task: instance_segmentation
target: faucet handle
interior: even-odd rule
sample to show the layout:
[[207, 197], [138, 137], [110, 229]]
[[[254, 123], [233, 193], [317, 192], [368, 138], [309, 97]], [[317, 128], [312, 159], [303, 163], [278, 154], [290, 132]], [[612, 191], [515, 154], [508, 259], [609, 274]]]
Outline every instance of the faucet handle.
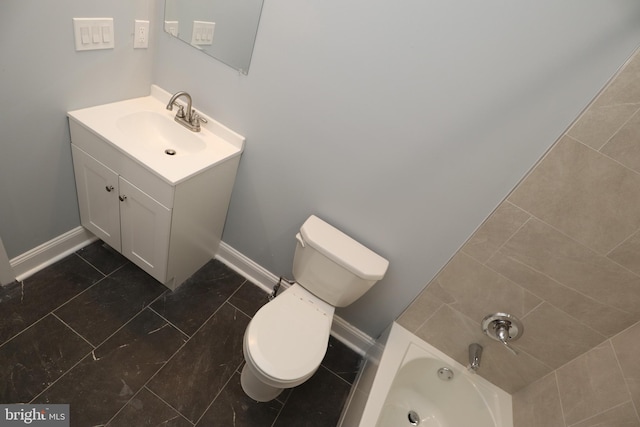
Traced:
[[178, 112], [176, 113], [176, 117], [180, 118], [184, 118], [185, 117], [184, 106], [180, 104], [174, 102], [174, 103], [178, 108]]
[[192, 124], [196, 126], [198, 126], [202, 123], [206, 124], [207, 123], [208, 123], [207, 119], [206, 119], [198, 114], [194, 108], [192, 111], [191, 118], [192, 116]]

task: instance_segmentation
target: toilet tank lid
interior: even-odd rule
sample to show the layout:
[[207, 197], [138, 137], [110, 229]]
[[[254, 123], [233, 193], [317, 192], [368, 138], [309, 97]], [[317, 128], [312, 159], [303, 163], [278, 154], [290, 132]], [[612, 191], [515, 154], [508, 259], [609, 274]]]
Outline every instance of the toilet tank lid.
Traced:
[[389, 264], [387, 260], [332, 226], [314, 215], [311, 215], [300, 228], [300, 233], [304, 242], [325, 256], [361, 278], [367, 280], [380, 280], [385, 274]]

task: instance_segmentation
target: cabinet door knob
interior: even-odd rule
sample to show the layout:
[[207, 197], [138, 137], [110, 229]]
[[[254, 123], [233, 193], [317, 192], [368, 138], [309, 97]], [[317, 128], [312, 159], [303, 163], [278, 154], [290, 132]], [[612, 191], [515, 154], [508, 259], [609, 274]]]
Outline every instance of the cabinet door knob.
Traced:
[[119, 198], [120, 201], [123, 201], [127, 199], [127, 196], [124, 195], [120, 195]]
[[107, 192], [110, 192], [114, 190], [114, 187], [111, 185], [105, 187]]

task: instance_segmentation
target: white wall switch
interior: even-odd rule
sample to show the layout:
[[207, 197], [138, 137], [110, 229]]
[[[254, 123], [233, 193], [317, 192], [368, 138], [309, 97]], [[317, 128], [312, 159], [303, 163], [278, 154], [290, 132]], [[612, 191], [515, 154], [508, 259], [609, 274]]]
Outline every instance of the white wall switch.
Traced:
[[215, 22], [199, 21], [194, 21], [193, 26], [192, 39], [191, 44], [195, 46], [212, 45], [213, 38], [215, 26]]
[[170, 34], [171, 36], [178, 37], [179, 31], [179, 21], [164, 21], [164, 31]]
[[149, 36], [149, 27], [150, 29], [149, 21], [143, 20], [135, 20], [134, 31], [134, 48], [148, 48]]
[[114, 49], [113, 24], [113, 18], [73, 18], [75, 41], [75, 51], [103, 49]]

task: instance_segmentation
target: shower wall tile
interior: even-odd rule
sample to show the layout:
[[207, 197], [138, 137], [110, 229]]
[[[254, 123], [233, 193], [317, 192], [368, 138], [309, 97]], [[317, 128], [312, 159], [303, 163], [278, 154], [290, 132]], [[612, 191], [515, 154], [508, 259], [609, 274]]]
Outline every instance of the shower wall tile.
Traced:
[[406, 329], [415, 334], [425, 321], [441, 308], [444, 303], [430, 292], [429, 288], [420, 294], [412, 303], [409, 308], [402, 313], [398, 320]]
[[459, 362], [464, 365], [468, 365], [468, 345], [482, 339], [482, 335], [479, 322], [474, 321], [458, 311], [453, 309], [447, 305], [444, 305], [416, 331], [416, 335], [435, 346]]
[[515, 356], [499, 343], [482, 334], [480, 321], [473, 320], [444, 304], [439, 310], [422, 325], [415, 334], [445, 352], [463, 365], [468, 365], [468, 345], [475, 342], [481, 344], [484, 348], [481, 375], [511, 394], [524, 387], [552, 370], [551, 368], [538, 360], [523, 352]]
[[509, 197], [509, 201], [579, 242], [601, 254], [607, 253], [640, 227], [640, 180], [640, 175], [629, 170], [613, 160], [569, 137], [563, 137], [554, 147], [543, 160]]
[[555, 373], [552, 373], [531, 384], [530, 386], [512, 395], [513, 403], [514, 426], [521, 427], [565, 427], [556, 377]]
[[628, 402], [604, 412], [593, 417], [573, 425], [570, 427], [636, 427], [640, 426], [640, 421], [631, 402]]
[[637, 138], [640, 133], [640, 113], [636, 113], [611, 139], [602, 149], [601, 152], [607, 155], [633, 170], [640, 173], [640, 146]]
[[[640, 277], [564, 235], [536, 218], [526, 223], [504, 246], [503, 250], [507, 256], [553, 279], [561, 284], [620, 310], [640, 315]], [[640, 181], [637, 188], [640, 189]]]
[[502, 274], [540, 298], [608, 338], [614, 335], [637, 321], [637, 316], [617, 309], [584, 294], [565, 286], [528, 266], [514, 259], [506, 252], [500, 251], [493, 257], [487, 265]]
[[449, 301], [450, 306], [479, 322], [489, 313], [498, 312], [508, 312], [521, 318], [542, 302], [541, 300], [503, 276], [490, 269], [463, 253], [459, 253], [448, 264], [436, 278], [436, 282], [448, 297], [445, 301]]
[[551, 367], [556, 368], [582, 354], [597, 345], [603, 342], [606, 338], [548, 303], [544, 303], [538, 307], [530, 314], [521, 319], [525, 327], [525, 333], [514, 345]]
[[606, 88], [601, 93], [594, 103], [592, 107], [600, 107], [606, 105], [640, 104], [640, 72], [640, 55], [635, 54]]
[[624, 380], [611, 344], [609, 341], [589, 351], [561, 368], [557, 370], [558, 387], [566, 424], [571, 425], [599, 414], [623, 403], [630, 401], [630, 396], [624, 384]]
[[640, 233], [637, 232], [611, 252], [608, 256], [610, 259], [627, 268], [640, 276]]
[[612, 343], [614, 348], [627, 386], [631, 394], [631, 397], [637, 409], [640, 410], [640, 322], [631, 327], [612, 339]]
[[501, 204], [464, 245], [461, 251], [481, 262], [487, 261], [531, 216], [509, 202], [506, 202]]
[[493, 383], [509, 393], [515, 393], [540, 378], [549, 373], [552, 369], [536, 358], [519, 349], [517, 355], [512, 354], [501, 344], [484, 336], [480, 341], [484, 348], [483, 355], [483, 360], [481, 366], [482, 376], [489, 379]]
[[[551, 372], [559, 378], [586, 364], [596, 364], [592, 359], [607, 352], [600, 345], [614, 345], [624, 372], [624, 381], [617, 361], [610, 367], [598, 366], [610, 376], [605, 382], [608, 397], [593, 405], [572, 404], [571, 388], [564, 387], [569, 414], [561, 426], [636, 425], [638, 416], [628, 410], [640, 408], [640, 373], [632, 357], [640, 353], [640, 335], [632, 337], [640, 326], [640, 145], [640, 55], [636, 53], [593, 102], [504, 201], [479, 227], [460, 250], [399, 318], [398, 322], [463, 364], [467, 364], [467, 346], [474, 341], [485, 346], [485, 356], [479, 374], [510, 392], [524, 391]], [[521, 339], [513, 343], [521, 352], [516, 358], [500, 345], [482, 334], [480, 320], [494, 311], [509, 311], [521, 317], [525, 331]], [[582, 369], [583, 380], [604, 381], [596, 372], [593, 377]], [[537, 426], [535, 419], [527, 424], [521, 417], [519, 427]], [[540, 421], [541, 425], [555, 426], [554, 421]], [[628, 393], [626, 401], [618, 398]], [[632, 395], [635, 406], [629, 406]], [[544, 401], [540, 411], [546, 411]]]
[[611, 138], [633, 115], [640, 108], [634, 104], [623, 104], [621, 105], [607, 105], [600, 107], [594, 107], [585, 112], [582, 116], [567, 133], [571, 137], [597, 150], [601, 149]]

